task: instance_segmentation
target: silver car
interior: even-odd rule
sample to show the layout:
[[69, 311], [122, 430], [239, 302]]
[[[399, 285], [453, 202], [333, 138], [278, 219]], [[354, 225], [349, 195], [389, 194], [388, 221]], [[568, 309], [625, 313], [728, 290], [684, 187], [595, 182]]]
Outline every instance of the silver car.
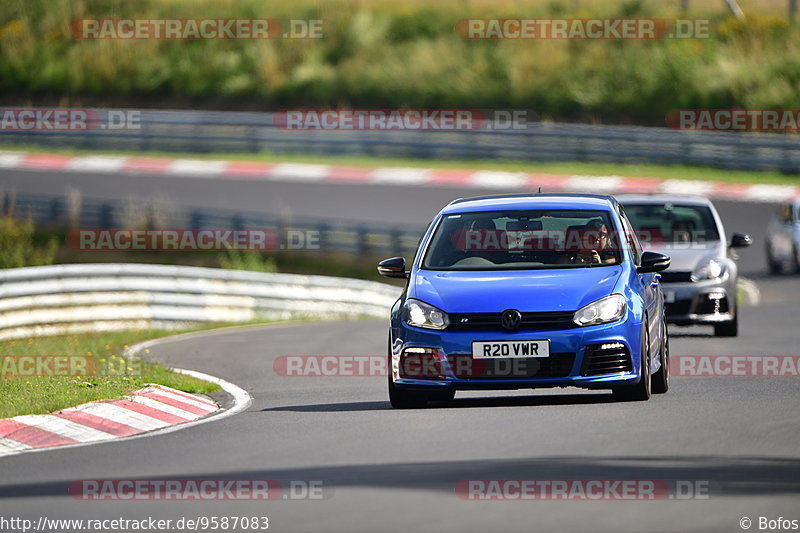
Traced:
[[782, 273], [787, 267], [796, 272], [800, 273], [800, 199], [794, 201], [781, 204], [767, 227], [766, 240], [765, 245], [769, 269], [772, 274]]
[[705, 198], [673, 195], [622, 195], [618, 198], [645, 248], [667, 254], [671, 257], [671, 267], [660, 274], [668, 322], [680, 325], [713, 324], [715, 335], [729, 337], [738, 335], [737, 290], [738, 271], [734, 249], [751, 245], [751, 240], [748, 234], [734, 233], [729, 242], [720, 218], [711, 201]]

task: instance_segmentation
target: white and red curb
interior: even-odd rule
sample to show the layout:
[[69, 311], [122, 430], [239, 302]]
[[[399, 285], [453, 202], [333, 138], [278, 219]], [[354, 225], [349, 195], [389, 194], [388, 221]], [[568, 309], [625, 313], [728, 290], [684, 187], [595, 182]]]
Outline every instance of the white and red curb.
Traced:
[[198, 420], [221, 410], [217, 403], [205, 396], [183, 392], [160, 385], [152, 385], [136, 391], [123, 398], [111, 400], [92, 402], [46, 415], [25, 415], [0, 420], [0, 457], [38, 449], [100, 442], [143, 434]]
[[714, 198], [750, 201], [777, 202], [800, 198], [800, 187], [789, 185], [751, 184], [653, 178], [648, 177], [594, 176], [457, 169], [437, 169], [390, 167], [353, 167], [332, 165], [215, 160], [201, 160], [115, 156], [74, 156], [34, 153], [0, 151], [0, 168], [26, 169], [65, 172], [80, 172], [142, 174], [182, 177], [287, 181], [308, 183], [315, 182], [353, 183], [404, 186], [442, 186], [529, 191], [537, 190], [540, 186], [544, 192], [588, 192], [609, 194], [644, 193], [693, 194]]

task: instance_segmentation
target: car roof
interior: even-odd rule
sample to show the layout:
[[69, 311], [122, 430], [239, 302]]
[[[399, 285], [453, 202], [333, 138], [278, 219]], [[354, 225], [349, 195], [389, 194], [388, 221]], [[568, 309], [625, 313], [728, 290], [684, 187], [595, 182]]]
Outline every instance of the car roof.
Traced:
[[484, 211], [515, 209], [612, 209], [616, 204], [616, 200], [611, 195], [603, 195], [559, 193], [519, 193], [517, 194], [501, 194], [458, 199], [452, 202], [442, 210], [442, 214], [451, 214]]
[[686, 205], [692, 205], [713, 206], [710, 199], [700, 196], [673, 194], [625, 194], [616, 196], [618, 202], [624, 206], [627, 204], [648, 204], [655, 205], [668, 203]]

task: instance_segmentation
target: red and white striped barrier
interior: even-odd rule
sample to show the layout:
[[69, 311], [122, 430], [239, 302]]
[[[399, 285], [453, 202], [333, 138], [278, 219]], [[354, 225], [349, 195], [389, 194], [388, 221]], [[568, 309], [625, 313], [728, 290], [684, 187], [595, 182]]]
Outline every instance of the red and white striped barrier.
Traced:
[[45, 415], [25, 415], [0, 420], [0, 457], [34, 449], [95, 442], [130, 436], [196, 420], [216, 412], [221, 409], [214, 401], [204, 396], [186, 393], [160, 385], [153, 385], [136, 391], [121, 399], [93, 402]]
[[695, 194], [713, 198], [752, 201], [778, 202], [800, 197], [800, 187], [791, 185], [741, 184], [723, 182], [664, 179], [644, 177], [592, 176], [458, 169], [435, 169], [392, 167], [352, 167], [331, 165], [214, 160], [198, 160], [140, 157], [98, 156], [75, 156], [14, 152], [0, 152], [0, 168], [10, 168], [73, 172], [109, 172], [133, 174], [154, 174], [177, 177], [191, 177], [308, 182], [329, 182], [379, 184], [409, 186], [444, 186], [529, 191], [541, 189], [548, 192], [570, 191], [613, 194], [634, 193], [664, 193]]

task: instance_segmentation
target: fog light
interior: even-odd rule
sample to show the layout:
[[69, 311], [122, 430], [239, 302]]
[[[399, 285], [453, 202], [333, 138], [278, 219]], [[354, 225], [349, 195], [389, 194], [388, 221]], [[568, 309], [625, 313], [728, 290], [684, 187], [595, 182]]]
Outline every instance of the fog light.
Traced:
[[409, 347], [404, 350], [400, 357], [399, 374], [401, 378], [416, 379], [440, 379], [444, 377], [441, 363], [438, 352], [435, 348], [419, 347]]

